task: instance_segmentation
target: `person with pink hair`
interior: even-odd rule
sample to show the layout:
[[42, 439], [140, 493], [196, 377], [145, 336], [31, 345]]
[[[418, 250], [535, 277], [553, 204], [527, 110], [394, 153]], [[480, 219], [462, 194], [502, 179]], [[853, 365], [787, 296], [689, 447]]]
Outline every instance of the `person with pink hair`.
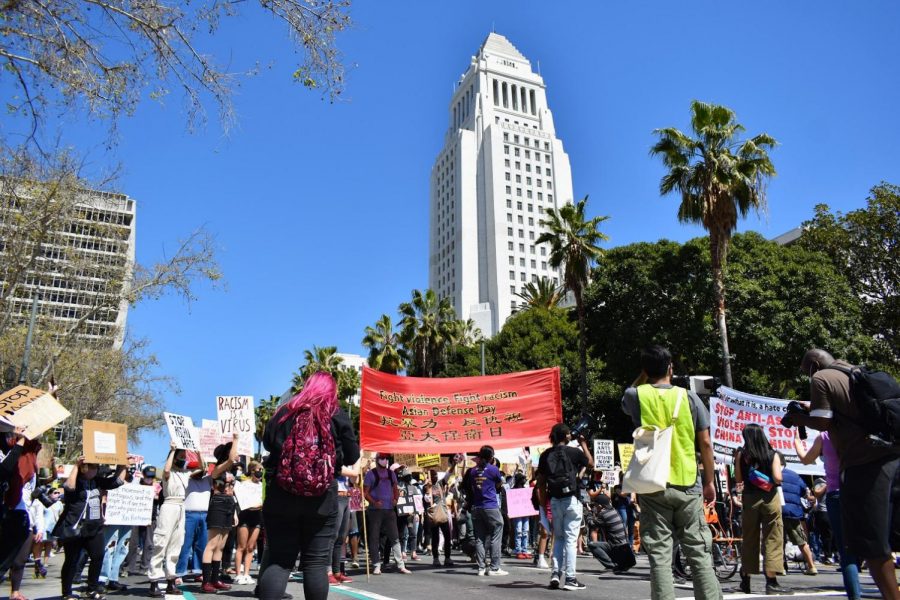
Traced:
[[265, 460], [266, 494], [262, 509], [267, 538], [267, 548], [259, 579], [258, 594], [259, 600], [282, 600], [290, 574], [299, 552], [303, 574], [304, 596], [307, 600], [327, 600], [329, 587], [328, 574], [338, 523], [338, 488], [336, 479], [341, 467], [354, 465], [360, 457], [359, 446], [348, 415], [338, 407], [336, 383], [330, 373], [318, 372], [307, 379], [301, 392], [277, 410], [265, 427], [262, 444], [270, 453]]

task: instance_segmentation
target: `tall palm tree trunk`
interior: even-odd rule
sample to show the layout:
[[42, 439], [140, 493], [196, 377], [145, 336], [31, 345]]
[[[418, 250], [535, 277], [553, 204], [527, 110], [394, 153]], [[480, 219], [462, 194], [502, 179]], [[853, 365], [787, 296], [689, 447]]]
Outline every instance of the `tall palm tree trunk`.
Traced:
[[579, 347], [579, 388], [582, 404], [582, 409], [585, 414], [588, 410], [587, 371], [587, 365], [585, 313], [583, 302], [581, 289], [573, 290], [575, 297], [578, 323], [579, 333], [578, 343]]
[[711, 258], [714, 294], [714, 316], [719, 333], [721, 350], [724, 382], [729, 387], [733, 387], [725, 309], [725, 292], [724, 275], [729, 239], [729, 235], [711, 228], [710, 232]]

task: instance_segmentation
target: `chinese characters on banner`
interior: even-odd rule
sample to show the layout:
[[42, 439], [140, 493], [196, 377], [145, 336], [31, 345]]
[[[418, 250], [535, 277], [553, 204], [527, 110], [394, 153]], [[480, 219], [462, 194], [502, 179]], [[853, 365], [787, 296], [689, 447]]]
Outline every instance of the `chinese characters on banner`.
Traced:
[[360, 428], [361, 448], [371, 451], [433, 453], [452, 451], [475, 452], [484, 444], [497, 445], [501, 440], [504, 447], [520, 447], [545, 443], [551, 427], [562, 420], [559, 368], [492, 376], [453, 378], [423, 378], [403, 377], [380, 372], [364, 367], [361, 389]]
[[[785, 456], [786, 466], [799, 474], [812, 475], [824, 475], [824, 466], [820, 459], [811, 465], [802, 465], [792, 444], [795, 430], [782, 427], [780, 420], [786, 410], [788, 402], [745, 393], [723, 386], [717, 389], [717, 395], [710, 396], [710, 417], [711, 421], [710, 434], [715, 458], [727, 464], [732, 464], [733, 451], [743, 445], [742, 430], [746, 424], [753, 423], [760, 425], [773, 448]], [[809, 429], [808, 433], [810, 441], [814, 440], [819, 432]]]
[[612, 470], [614, 465], [614, 442], [611, 440], [594, 440], [594, 469], [602, 471]]

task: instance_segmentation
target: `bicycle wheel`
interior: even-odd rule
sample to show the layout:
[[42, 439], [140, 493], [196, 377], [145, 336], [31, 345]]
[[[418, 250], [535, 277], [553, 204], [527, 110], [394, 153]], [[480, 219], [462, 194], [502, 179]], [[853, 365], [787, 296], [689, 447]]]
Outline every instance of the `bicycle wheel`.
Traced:
[[712, 550], [714, 570], [718, 581], [725, 581], [733, 577], [738, 568], [739, 562], [739, 551], [735, 545], [721, 542], [713, 542]]
[[687, 560], [681, 548], [681, 545], [676, 543], [673, 555], [673, 574], [681, 577], [687, 580], [691, 580], [691, 571]]

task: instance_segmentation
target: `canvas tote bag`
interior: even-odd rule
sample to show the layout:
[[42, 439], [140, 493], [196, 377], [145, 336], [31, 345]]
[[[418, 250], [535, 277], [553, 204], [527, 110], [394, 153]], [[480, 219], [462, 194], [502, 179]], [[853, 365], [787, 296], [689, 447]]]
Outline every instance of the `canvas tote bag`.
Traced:
[[669, 426], [663, 429], [655, 427], [639, 427], [633, 432], [634, 446], [634, 454], [623, 480], [623, 492], [628, 493], [647, 494], [666, 490], [671, 468], [671, 449], [674, 427], [683, 400], [686, 392], [682, 387], [680, 391]]

